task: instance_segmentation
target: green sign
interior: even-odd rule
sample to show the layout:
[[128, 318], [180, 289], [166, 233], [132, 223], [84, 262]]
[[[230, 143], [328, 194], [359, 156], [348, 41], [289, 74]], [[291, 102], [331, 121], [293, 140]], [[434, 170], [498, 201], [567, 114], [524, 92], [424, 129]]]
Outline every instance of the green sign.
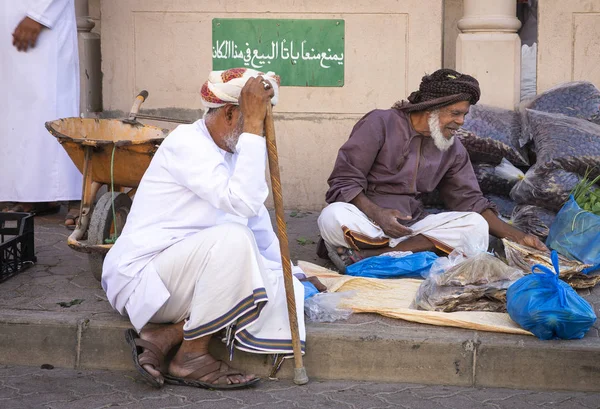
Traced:
[[344, 85], [344, 20], [309, 19], [305, 20], [281, 19], [213, 19], [212, 30], [213, 70], [222, 70], [239, 67], [246, 67], [265, 72], [273, 71], [281, 77], [281, 84], [289, 86], [313, 86], [340, 87]]

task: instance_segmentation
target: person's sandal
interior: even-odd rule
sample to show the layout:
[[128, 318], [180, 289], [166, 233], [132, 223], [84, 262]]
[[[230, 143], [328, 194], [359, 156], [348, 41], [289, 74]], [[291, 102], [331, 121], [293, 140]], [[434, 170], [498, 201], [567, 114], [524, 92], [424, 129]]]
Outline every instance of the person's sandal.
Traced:
[[355, 263], [363, 259], [362, 255], [358, 252], [352, 249], [348, 248], [344, 248], [343, 254], [338, 254], [337, 248], [325, 242], [325, 244], [329, 258], [339, 271], [342, 275], [346, 273], [346, 267]]

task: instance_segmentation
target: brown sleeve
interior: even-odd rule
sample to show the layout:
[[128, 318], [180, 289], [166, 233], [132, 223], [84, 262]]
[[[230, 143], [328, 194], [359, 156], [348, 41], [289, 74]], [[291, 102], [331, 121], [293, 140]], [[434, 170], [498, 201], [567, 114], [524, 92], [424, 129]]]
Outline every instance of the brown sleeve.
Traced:
[[329, 188], [326, 194], [326, 203], [341, 202], [349, 202], [353, 199], [362, 191], [367, 191], [367, 177], [369, 173], [385, 139], [385, 130], [382, 119], [374, 115], [366, 114], [354, 127], [348, 140], [340, 149], [332, 172], [328, 180]]
[[489, 208], [497, 214], [496, 206], [490, 201], [484, 197], [481, 191], [467, 152], [463, 145], [457, 139], [457, 151], [454, 163], [445, 175], [439, 185], [440, 195], [446, 206], [449, 210], [481, 213]]

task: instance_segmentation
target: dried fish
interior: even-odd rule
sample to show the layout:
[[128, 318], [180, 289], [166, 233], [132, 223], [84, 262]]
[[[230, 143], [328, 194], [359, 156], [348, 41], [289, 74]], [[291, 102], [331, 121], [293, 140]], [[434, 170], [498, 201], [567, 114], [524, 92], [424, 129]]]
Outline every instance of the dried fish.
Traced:
[[514, 210], [509, 223], [520, 230], [526, 233], [533, 234], [544, 240], [546, 239], [549, 233], [549, 229], [556, 216], [556, 213], [537, 206], [529, 205], [518, 205]]
[[521, 116], [518, 112], [482, 105], [473, 105], [470, 109], [463, 125], [456, 134], [467, 150], [472, 161], [497, 165], [505, 158], [517, 166], [529, 166], [528, 151], [520, 146], [519, 141], [521, 134]]
[[[527, 274], [531, 273], [531, 268], [538, 263], [553, 269], [550, 254], [503, 239], [504, 248], [508, 264], [520, 269]], [[578, 262], [559, 255], [559, 277], [576, 289], [582, 289], [594, 287], [600, 280], [600, 274], [583, 274], [582, 271], [593, 266]]]
[[467, 259], [449, 268], [445, 271], [437, 274], [432, 272], [426, 280], [420, 286], [415, 299], [415, 305], [419, 308], [424, 310], [449, 312], [454, 311], [487, 311], [502, 312], [506, 310], [505, 302], [506, 291], [511, 284], [523, 276], [523, 272], [516, 268], [508, 266], [497, 258], [486, 253], [482, 253], [476, 256]]
[[[485, 289], [476, 287], [439, 286], [432, 281], [425, 280], [419, 288], [415, 302], [418, 309], [433, 311], [451, 312], [458, 311], [475, 311], [506, 312], [506, 308], [505, 297], [506, 289], [494, 291], [487, 294]], [[494, 298], [498, 296], [500, 299]]]

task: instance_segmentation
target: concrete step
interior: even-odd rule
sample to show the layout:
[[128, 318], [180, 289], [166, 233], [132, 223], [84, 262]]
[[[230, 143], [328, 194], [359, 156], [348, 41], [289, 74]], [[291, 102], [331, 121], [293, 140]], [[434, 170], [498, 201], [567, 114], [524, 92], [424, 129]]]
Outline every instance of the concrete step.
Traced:
[[[397, 325], [397, 321], [369, 314], [360, 314], [343, 323], [308, 325], [307, 353], [303, 362], [311, 379], [379, 381], [486, 387], [498, 387], [549, 390], [600, 391], [600, 346], [590, 338], [577, 341], [558, 341], [544, 342], [528, 336], [506, 335], [414, 324]], [[0, 313], [0, 364], [37, 366], [47, 364], [66, 368], [128, 370], [133, 368], [130, 352], [123, 335], [125, 329], [131, 327], [127, 321], [116, 315], [91, 316], [84, 313], [61, 314], [52, 312], [5, 310]], [[234, 366], [266, 378], [271, 369], [271, 357], [235, 351]], [[293, 359], [282, 366], [278, 376], [284, 379], [293, 379]], [[224, 345], [216, 341], [212, 344], [213, 353], [224, 358], [226, 354]]]

